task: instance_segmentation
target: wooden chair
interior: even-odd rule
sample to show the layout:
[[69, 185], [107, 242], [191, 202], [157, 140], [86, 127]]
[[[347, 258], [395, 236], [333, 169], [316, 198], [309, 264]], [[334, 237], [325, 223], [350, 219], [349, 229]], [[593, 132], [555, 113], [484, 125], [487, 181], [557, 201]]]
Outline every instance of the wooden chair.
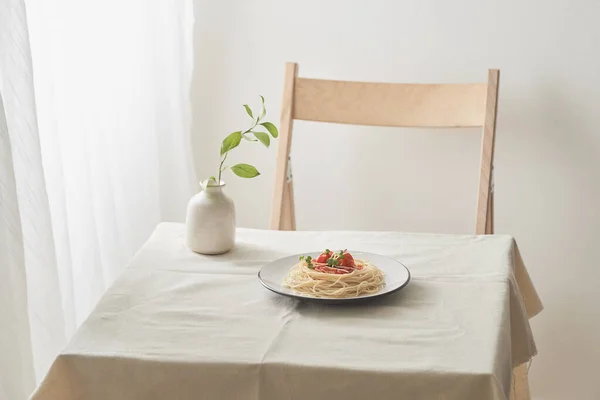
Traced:
[[[499, 79], [499, 70], [489, 69], [487, 83], [464, 84], [422, 84], [374, 83], [310, 79], [298, 77], [298, 67], [296, 63], [287, 63], [286, 67], [280, 125], [280, 134], [277, 153], [275, 180], [270, 226], [273, 230], [296, 230], [296, 225], [290, 160], [293, 120], [301, 120], [360, 125], [402, 127], [455, 128], [462, 127], [483, 127], [475, 232], [477, 234], [492, 234], [494, 230], [493, 211], [494, 207], [492, 175]], [[530, 400], [526, 363], [514, 369], [511, 400]]]
[[464, 84], [422, 84], [374, 83], [310, 79], [298, 77], [298, 67], [296, 63], [287, 63], [286, 67], [275, 175], [275, 183], [271, 214], [270, 228], [276, 230], [296, 230], [290, 160], [293, 120], [300, 120], [375, 126], [446, 128], [469, 127], [483, 127], [475, 234], [493, 234], [493, 201], [492, 174], [499, 76], [499, 70], [488, 70], [488, 83]]

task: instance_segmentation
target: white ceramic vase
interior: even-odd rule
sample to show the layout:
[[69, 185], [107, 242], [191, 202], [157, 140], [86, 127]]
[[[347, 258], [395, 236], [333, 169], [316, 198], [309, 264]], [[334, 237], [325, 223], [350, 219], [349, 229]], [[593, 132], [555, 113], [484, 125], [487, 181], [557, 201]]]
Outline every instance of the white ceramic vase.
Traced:
[[203, 254], [219, 254], [224, 253], [230, 250], [234, 247], [235, 239], [235, 209], [234, 202], [222, 191], [225, 184], [222, 180], [219, 185], [207, 186], [205, 182], [201, 183], [202, 191], [191, 198], [188, 204], [186, 220], [186, 243], [189, 248], [195, 252]]

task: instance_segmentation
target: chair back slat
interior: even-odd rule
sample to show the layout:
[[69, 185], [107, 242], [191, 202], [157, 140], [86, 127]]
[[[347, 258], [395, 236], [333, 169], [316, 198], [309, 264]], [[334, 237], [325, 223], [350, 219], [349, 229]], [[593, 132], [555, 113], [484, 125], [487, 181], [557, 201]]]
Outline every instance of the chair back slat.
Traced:
[[293, 118], [299, 120], [361, 125], [401, 127], [479, 127], [484, 125], [487, 84], [413, 84], [357, 82], [296, 78], [295, 84]]

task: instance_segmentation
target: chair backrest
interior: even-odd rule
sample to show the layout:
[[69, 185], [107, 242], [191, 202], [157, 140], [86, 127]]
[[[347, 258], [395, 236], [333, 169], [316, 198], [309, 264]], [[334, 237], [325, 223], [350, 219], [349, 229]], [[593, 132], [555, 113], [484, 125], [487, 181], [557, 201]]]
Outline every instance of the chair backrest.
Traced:
[[298, 65], [289, 62], [286, 66], [275, 176], [275, 183], [270, 225], [273, 230], [296, 230], [293, 194], [293, 183], [290, 170], [290, 153], [292, 137], [293, 120], [300, 120], [371, 126], [448, 128], [469, 127], [479, 127], [483, 128], [475, 234], [493, 234], [493, 193], [491, 185], [499, 78], [499, 70], [488, 70], [488, 83], [460, 84], [415, 84], [358, 82], [298, 78]]

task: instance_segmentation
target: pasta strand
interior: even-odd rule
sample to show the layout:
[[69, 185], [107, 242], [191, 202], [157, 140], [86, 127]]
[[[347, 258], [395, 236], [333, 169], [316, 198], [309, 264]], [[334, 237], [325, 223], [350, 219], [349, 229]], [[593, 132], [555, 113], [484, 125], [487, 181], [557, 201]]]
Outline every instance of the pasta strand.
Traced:
[[321, 298], [345, 298], [363, 296], [377, 293], [385, 284], [384, 274], [381, 270], [369, 262], [360, 260], [355, 260], [356, 264], [363, 268], [354, 270], [350, 273], [344, 274], [335, 274], [315, 271], [309, 268], [305, 262], [300, 262], [291, 268], [283, 284], [301, 294]]

